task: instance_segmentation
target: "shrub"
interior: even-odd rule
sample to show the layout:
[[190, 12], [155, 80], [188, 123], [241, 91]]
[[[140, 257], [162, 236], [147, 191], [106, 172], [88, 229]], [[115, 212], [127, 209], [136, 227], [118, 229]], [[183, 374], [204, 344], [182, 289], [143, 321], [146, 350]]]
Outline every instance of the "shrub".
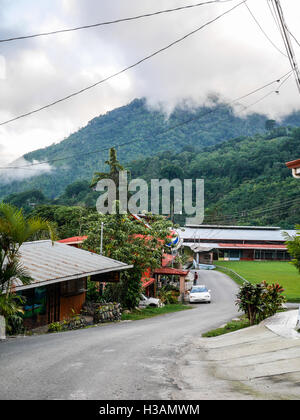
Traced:
[[285, 297], [280, 294], [285, 290], [277, 283], [270, 285], [264, 281], [264, 282], [257, 284], [252, 284], [248, 281], [243, 283], [237, 296], [236, 305], [246, 314], [251, 326], [270, 316], [274, 315], [282, 306], [285, 301]]
[[287, 300], [282, 294], [284, 290], [278, 283], [272, 284], [268, 284], [264, 281], [263, 283], [264, 291], [262, 295], [262, 303], [263, 305], [261, 315], [262, 319], [272, 316], [282, 308], [282, 304]]
[[63, 331], [63, 327], [62, 323], [58, 322], [54, 322], [50, 324], [48, 328], [48, 332], [59, 332]]
[[[160, 289], [159, 296], [160, 300], [165, 304], [178, 304], [178, 297], [179, 293], [176, 291], [172, 290], [168, 290], [167, 287], [164, 287]], [[176, 295], [177, 293], [177, 297]]]

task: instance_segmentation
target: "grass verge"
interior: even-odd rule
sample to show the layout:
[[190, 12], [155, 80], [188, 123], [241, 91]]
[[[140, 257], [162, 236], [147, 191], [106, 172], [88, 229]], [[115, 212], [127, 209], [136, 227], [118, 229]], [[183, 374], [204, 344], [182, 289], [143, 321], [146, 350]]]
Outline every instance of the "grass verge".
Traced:
[[240, 320], [234, 320], [229, 322], [223, 327], [218, 328], [207, 332], [202, 334], [202, 337], [214, 337], [225, 334], [242, 329], [248, 327], [249, 327], [249, 320], [245, 318], [241, 318]]
[[135, 309], [133, 310], [129, 313], [123, 313], [122, 316], [122, 320], [139, 320], [169, 313], [181, 311], [190, 309], [194, 309], [191, 306], [183, 304], [171, 304], [167, 305], [163, 306], [165, 307], [158, 308], [154, 307], [150, 307], [143, 309]]

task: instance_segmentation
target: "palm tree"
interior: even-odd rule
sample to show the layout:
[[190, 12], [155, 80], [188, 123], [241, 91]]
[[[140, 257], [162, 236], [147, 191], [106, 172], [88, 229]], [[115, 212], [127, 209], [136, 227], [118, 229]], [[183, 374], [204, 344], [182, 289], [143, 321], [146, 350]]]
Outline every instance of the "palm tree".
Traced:
[[111, 148], [110, 151], [109, 160], [104, 163], [110, 166], [110, 170], [108, 173], [104, 172], [95, 172], [94, 175], [93, 179], [90, 186], [92, 188], [94, 188], [100, 180], [105, 179], [109, 179], [113, 180], [116, 186], [118, 192], [119, 186], [119, 172], [125, 170], [124, 168], [119, 162], [117, 158], [117, 153], [115, 148]]
[[[116, 189], [116, 200], [115, 204], [116, 208], [116, 214], [119, 215], [121, 208], [127, 210], [127, 205], [124, 208], [121, 204], [121, 197], [120, 199], [122, 185], [121, 187], [120, 182], [120, 172], [127, 170], [119, 163], [117, 157], [117, 153], [115, 148], [111, 148], [110, 151], [109, 160], [105, 162], [110, 168], [110, 172], [95, 172], [93, 179], [90, 186], [91, 188], [95, 188], [98, 182], [104, 179], [109, 179], [113, 181], [115, 185]], [[127, 188], [126, 189], [127, 203], [131, 195]]]
[[49, 222], [38, 217], [25, 217], [23, 211], [7, 203], [0, 203], [0, 293], [2, 293], [5, 287], [7, 297], [9, 296], [11, 289], [11, 283], [14, 278], [19, 278], [24, 284], [28, 284], [30, 282], [30, 278], [20, 263], [19, 254], [19, 249], [23, 243], [31, 239], [35, 239], [42, 233], [47, 233], [53, 241], [54, 236], [53, 229]]

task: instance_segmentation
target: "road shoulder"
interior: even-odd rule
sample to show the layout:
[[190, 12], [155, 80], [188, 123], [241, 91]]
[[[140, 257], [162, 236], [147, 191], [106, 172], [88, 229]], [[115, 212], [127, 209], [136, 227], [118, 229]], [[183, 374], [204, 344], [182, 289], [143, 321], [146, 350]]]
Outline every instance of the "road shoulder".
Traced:
[[277, 334], [264, 324], [251, 327], [224, 335], [212, 338], [195, 338], [182, 352], [173, 371], [173, 380], [177, 385], [177, 389], [173, 392], [172, 399], [203, 400], [208, 399], [212, 400], [267, 399], [300, 399], [300, 340], [290, 337], [284, 337]]

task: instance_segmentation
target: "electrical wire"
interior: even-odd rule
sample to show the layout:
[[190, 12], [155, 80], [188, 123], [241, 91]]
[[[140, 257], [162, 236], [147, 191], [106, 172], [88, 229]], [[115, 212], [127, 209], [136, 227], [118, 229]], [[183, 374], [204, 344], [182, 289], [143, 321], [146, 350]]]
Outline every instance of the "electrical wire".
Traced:
[[148, 60], [172, 47], [198, 32], [219, 19], [232, 11], [246, 2], [248, 0], [244, 0], [230, 9], [224, 12], [220, 15], [194, 30], [190, 32], [182, 37], [162, 48], [147, 56], [143, 58], [131, 65], [95, 83], [55, 101], [50, 103], [46, 105], [13, 118], [0, 123], [0, 126], [2, 126], [12, 122], [31, 115], [39, 112], [43, 110], [51, 107], [76, 96], [82, 94], [82, 93], [108, 81], [139, 65]]
[[279, 53], [286, 57], [287, 57], [287, 55], [279, 49], [276, 45], [267, 34], [264, 30], [251, 10], [247, 3], [245, 3], [245, 5], [250, 14], [255, 22], [258, 26], [261, 31], [267, 39]]
[[286, 29], [287, 29], [289, 33], [297, 44], [298, 44], [299, 47], [300, 45], [300, 43], [297, 39], [289, 29], [289, 28], [286, 27]]
[[224, 1], [216, 0], [211, 0], [213, 1], [208, 1], [190, 5], [181, 6], [176, 8], [163, 10], [131, 17], [124, 18], [103, 22], [71, 28], [69, 28], [47, 32], [32, 34], [31, 35], [19, 36], [4, 39], [0, 39], [0, 43], [8, 42], [27, 39], [40, 37], [76, 31], [98, 27], [125, 22], [136, 20], [140, 19], [159, 15], [183, 10], [190, 9], [206, 5], [216, 3], [220, 4], [230, 2], [235, 0], [222, 0]]
[[276, 26], [280, 33], [281, 30], [279, 22], [276, 15], [275, 10], [273, 12], [272, 7], [274, 7], [272, 3], [271, 2], [272, 6], [271, 8], [270, 1], [271, 0], [266, 0], [270, 11]]
[[[121, 147], [134, 143], [141, 141], [144, 141], [148, 139], [152, 139], [159, 136], [185, 125], [198, 120], [216, 111], [216, 109], [210, 109], [202, 114], [176, 124], [164, 130], [160, 131], [156, 133], [152, 133], [146, 136], [138, 138], [116, 145], [112, 145], [109, 147], [88, 152], [75, 154], [59, 158], [46, 160], [41, 162], [35, 162], [28, 165], [11, 167], [0, 167], [0, 170], [13, 169], [21, 169], [44, 164], [47, 163], [54, 163], [59, 161], [71, 159], [78, 156], [86, 156], [88, 155], [106, 151], [112, 148]], [[233, 105], [236, 101], [237, 102], [258, 92], [275, 83], [278, 83], [289, 74], [293, 72], [291, 70], [279, 78], [278, 78], [240, 97], [235, 99], [229, 103], [223, 106]]]
[[284, 17], [280, 2], [279, 0], [272, 0], [273, 5], [275, 13], [277, 16], [280, 23], [280, 31], [282, 38], [283, 39], [290, 63], [292, 70], [293, 70], [297, 86], [299, 92], [300, 94], [300, 74], [299, 70], [293, 49], [293, 47], [291, 41], [289, 37], [289, 31], [286, 23]]
[[289, 207], [294, 204], [299, 204], [300, 202], [300, 198], [293, 198], [295, 199], [286, 200], [285, 203], [278, 204], [270, 207], [252, 209], [234, 213], [221, 215], [218, 217], [208, 217], [204, 220], [210, 221], [208, 222], [216, 221], [214, 222], [226, 221], [226, 217], [228, 219], [234, 220], [241, 221], [246, 218], [246, 219], [258, 217], [264, 214], [264, 213], [273, 212]]

